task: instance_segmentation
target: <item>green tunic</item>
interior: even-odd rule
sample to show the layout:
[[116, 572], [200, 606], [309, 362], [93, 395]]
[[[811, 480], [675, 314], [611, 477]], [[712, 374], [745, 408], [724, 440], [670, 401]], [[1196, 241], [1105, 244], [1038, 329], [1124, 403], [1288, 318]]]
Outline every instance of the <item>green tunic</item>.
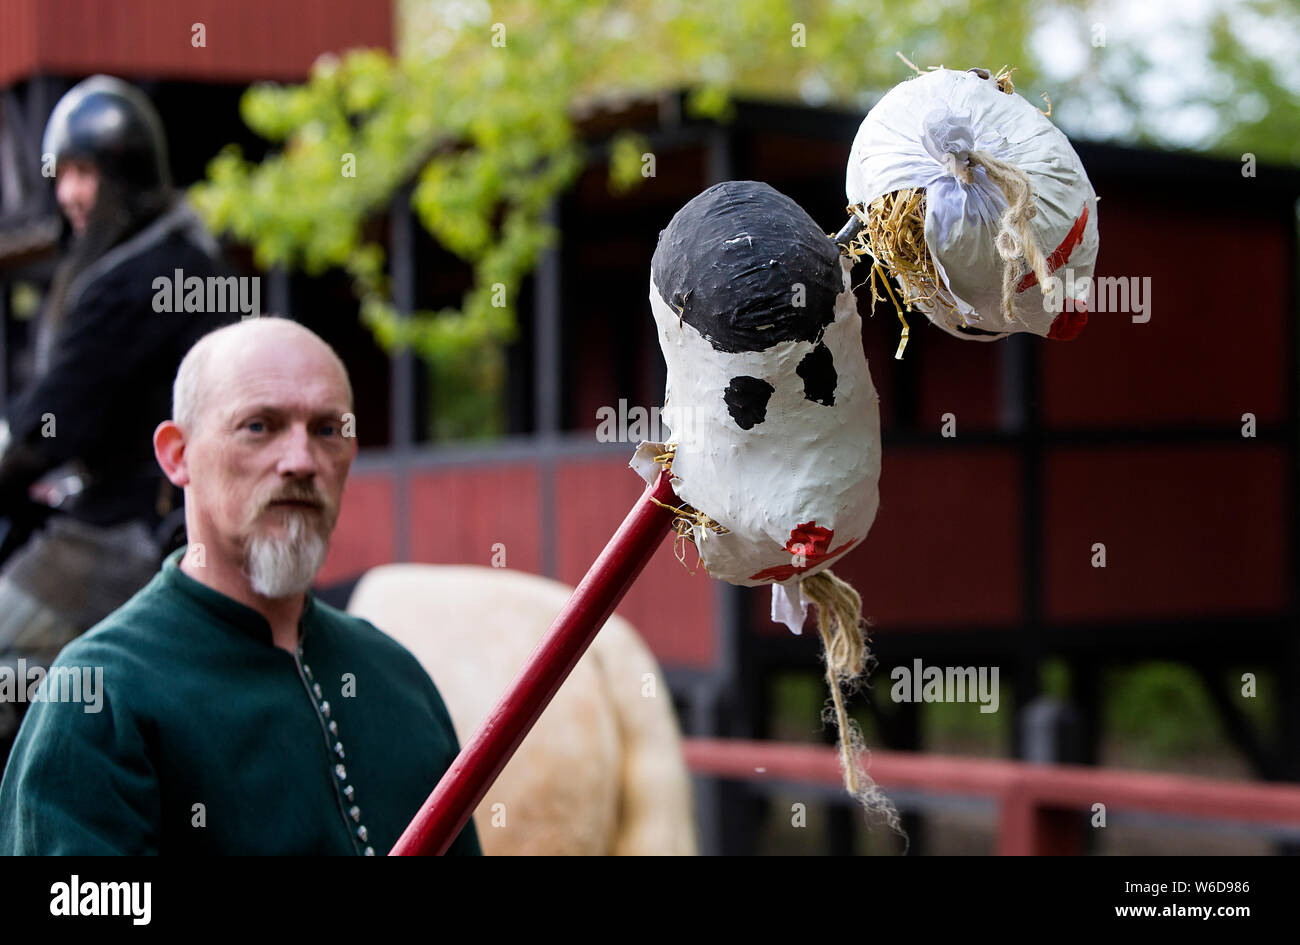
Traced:
[[[183, 548], [172, 554], [152, 581], [121, 608], [62, 650], [54, 666], [103, 669], [99, 712], [85, 692], [81, 701], [34, 701], [22, 725], [0, 787], [0, 852], [19, 854], [386, 854], [459, 751], [451, 719], [432, 680], [411, 653], [369, 624], [308, 596], [296, 655], [274, 645], [269, 624], [258, 612], [185, 575], [178, 567]], [[481, 854], [472, 820], [448, 852]], [[63, 700], [76, 694], [64, 686]]]

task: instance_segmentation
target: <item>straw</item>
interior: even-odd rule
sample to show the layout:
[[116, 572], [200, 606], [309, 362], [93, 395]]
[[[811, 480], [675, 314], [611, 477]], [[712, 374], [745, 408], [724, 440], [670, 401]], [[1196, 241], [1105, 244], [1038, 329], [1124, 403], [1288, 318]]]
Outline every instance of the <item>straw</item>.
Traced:
[[892, 829], [902, 835], [898, 811], [867, 774], [862, 761], [867, 749], [858, 725], [848, 716], [844, 701], [844, 689], [851, 693], [865, 681], [869, 660], [860, 596], [852, 586], [826, 569], [800, 581], [801, 592], [815, 605], [826, 668], [826, 679], [831, 695], [830, 703], [823, 715], [825, 721], [835, 721], [838, 733], [837, 747], [846, 791], [858, 801], [869, 814], [882, 816]]

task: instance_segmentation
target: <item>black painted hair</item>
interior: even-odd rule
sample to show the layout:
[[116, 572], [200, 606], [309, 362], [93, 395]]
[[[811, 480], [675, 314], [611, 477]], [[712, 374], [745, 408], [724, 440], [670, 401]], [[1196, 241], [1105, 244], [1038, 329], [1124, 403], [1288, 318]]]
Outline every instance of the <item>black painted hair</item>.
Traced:
[[762, 182], [735, 181], [716, 184], [686, 203], [661, 233], [651, 266], [655, 284], [667, 304], [710, 341], [715, 349], [732, 353], [764, 350], [779, 342], [794, 340], [817, 341], [833, 319], [835, 299], [844, 287], [838, 247], [797, 203]]

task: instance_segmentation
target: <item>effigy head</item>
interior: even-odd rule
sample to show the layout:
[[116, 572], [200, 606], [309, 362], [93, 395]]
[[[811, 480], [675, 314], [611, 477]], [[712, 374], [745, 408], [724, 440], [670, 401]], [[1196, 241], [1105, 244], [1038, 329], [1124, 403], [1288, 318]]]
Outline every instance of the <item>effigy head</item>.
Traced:
[[[715, 185], [685, 204], [662, 233], [652, 263], [650, 300], [668, 372], [662, 420], [668, 430], [674, 489], [694, 514], [690, 534], [710, 575], [740, 585], [796, 582], [825, 568], [864, 539], [877, 512], [881, 449], [878, 399], [863, 352], [860, 321], [845, 262], [835, 244], [795, 202], [761, 182], [739, 181]], [[644, 476], [646, 460], [659, 445], [646, 443], [640, 453]]]

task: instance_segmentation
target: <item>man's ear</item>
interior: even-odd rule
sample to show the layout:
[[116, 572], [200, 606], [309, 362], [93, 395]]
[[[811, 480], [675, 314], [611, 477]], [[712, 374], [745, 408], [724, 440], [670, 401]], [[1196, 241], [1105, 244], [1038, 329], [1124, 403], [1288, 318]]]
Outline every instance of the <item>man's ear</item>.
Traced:
[[153, 436], [153, 442], [156, 459], [166, 476], [176, 487], [185, 488], [190, 481], [185, 451], [186, 445], [184, 432], [173, 420], [167, 420], [158, 425]]

